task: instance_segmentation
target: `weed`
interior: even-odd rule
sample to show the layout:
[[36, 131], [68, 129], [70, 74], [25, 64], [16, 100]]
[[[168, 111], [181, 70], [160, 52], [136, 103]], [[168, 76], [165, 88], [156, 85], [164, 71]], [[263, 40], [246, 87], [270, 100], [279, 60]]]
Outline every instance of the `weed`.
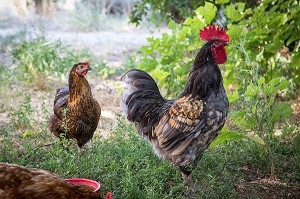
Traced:
[[[12, 55], [14, 63], [18, 64], [18, 68], [20, 71], [20, 78], [25, 78], [28, 85], [32, 84], [37, 85], [41, 83], [45, 83], [46, 77], [50, 77], [57, 80], [61, 79], [65, 80], [68, 74], [71, 67], [76, 63], [83, 61], [90, 61], [93, 57], [86, 51], [76, 51], [68, 50], [60, 41], [54, 42], [48, 42], [42, 37], [40, 37], [30, 41], [23, 41], [19, 43], [12, 51]], [[45, 81], [41, 81], [42, 78]]]
[[[29, 95], [25, 94], [24, 96], [24, 100], [16, 110], [15, 110], [11, 108], [10, 112], [9, 112], [8, 116], [11, 120], [11, 125], [15, 127], [14, 128], [23, 130], [27, 129], [31, 129], [34, 125], [35, 126], [33, 114], [35, 111], [35, 110], [31, 105], [31, 98]], [[32, 133], [28, 132], [23, 136], [27, 135], [27, 136], [31, 134]]]

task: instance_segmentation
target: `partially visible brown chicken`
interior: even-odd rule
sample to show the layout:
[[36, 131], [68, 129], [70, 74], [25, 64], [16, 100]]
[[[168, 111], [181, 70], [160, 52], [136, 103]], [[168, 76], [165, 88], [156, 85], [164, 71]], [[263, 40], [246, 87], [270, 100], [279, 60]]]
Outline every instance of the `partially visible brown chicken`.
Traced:
[[91, 140], [97, 127], [100, 117], [101, 113], [101, 109], [99, 104], [92, 94], [90, 86], [88, 82], [85, 77], [87, 73], [91, 68], [88, 62], [81, 62], [73, 66], [70, 72], [69, 79], [69, 86], [58, 89], [55, 97], [54, 104], [54, 114], [50, 116], [49, 125], [49, 129], [55, 136], [60, 137], [62, 133], [67, 139], [72, 138], [77, 140], [78, 150], [80, 152], [81, 147]]
[[[22, 166], [11, 164], [4, 163], [0, 163], [0, 198], [3, 199], [99, 199], [103, 198], [99, 193], [95, 193], [90, 187], [83, 185], [79, 185], [66, 182], [65, 180], [54, 174], [48, 171], [40, 169], [32, 168], [27, 168]], [[106, 199], [113, 199], [112, 195], [109, 191], [106, 196]]]

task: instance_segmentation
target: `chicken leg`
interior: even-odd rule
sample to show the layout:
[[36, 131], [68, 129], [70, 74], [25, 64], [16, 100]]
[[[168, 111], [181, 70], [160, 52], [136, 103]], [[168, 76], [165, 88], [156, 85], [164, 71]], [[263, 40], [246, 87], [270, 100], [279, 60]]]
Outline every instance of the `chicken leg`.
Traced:
[[181, 172], [182, 178], [184, 179], [184, 183], [188, 186], [188, 191], [187, 195], [189, 199], [193, 199], [198, 197], [195, 196], [196, 187], [194, 183], [193, 182], [192, 178], [192, 174], [189, 167], [179, 166], [179, 168]]

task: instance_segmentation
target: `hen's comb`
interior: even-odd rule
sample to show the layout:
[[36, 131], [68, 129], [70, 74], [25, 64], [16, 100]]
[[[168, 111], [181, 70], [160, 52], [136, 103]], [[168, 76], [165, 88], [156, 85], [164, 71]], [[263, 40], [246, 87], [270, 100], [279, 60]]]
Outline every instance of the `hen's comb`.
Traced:
[[88, 66], [90, 64], [87, 62], [81, 62], [82, 65]]
[[206, 27], [205, 26], [203, 30], [200, 30], [199, 34], [201, 39], [204, 40], [220, 39], [226, 42], [229, 42], [229, 37], [226, 32], [224, 28], [217, 27], [214, 25]]

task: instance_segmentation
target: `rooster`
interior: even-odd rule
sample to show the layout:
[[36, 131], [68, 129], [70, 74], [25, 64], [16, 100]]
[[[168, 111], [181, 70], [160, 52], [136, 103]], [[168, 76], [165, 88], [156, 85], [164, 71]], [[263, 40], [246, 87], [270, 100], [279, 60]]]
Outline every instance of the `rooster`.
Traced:
[[208, 41], [198, 52], [190, 71], [186, 86], [177, 99], [173, 100], [164, 99], [161, 94], [156, 83], [152, 77], [144, 71], [135, 69], [129, 71], [123, 75], [121, 79], [125, 84], [120, 104], [128, 120], [134, 123], [139, 133], [152, 147], [158, 156], [178, 167], [186, 184], [191, 184], [192, 180], [192, 168], [201, 157], [212, 141], [217, 137], [225, 122], [229, 106], [228, 101], [222, 81], [222, 76], [218, 64], [224, 64], [227, 59], [225, 46], [229, 44], [229, 38], [224, 29], [213, 25], [200, 30], [200, 38]]
[[[69, 198], [76, 199], [102, 199], [101, 195], [97, 193], [93, 192], [92, 188], [85, 185], [74, 184], [66, 182], [65, 180], [54, 174], [48, 171], [40, 169], [32, 168], [28, 168], [14, 164], [0, 163], [0, 198], [7, 199], [65, 199]], [[112, 193], [108, 192], [106, 195], [106, 199], [113, 199]]]
[[99, 104], [92, 94], [90, 85], [89, 84], [85, 77], [88, 71], [92, 69], [87, 62], [82, 62], [74, 65], [71, 69], [68, 82], [69, 86], [57, 90], [54, 102], [54, 114], [50, 116], [49, 123], [49, 129], [55, 136], [59, 137], [62, 135], [67, 137], [65, 138], [71, 138], [76, 139], [78, 147], [78, 151], [80, 151], [82, 146], [86, 144], [90, 140], [91, 140], [96, 129], [100, 118], [101, 112], [101, 108]]

